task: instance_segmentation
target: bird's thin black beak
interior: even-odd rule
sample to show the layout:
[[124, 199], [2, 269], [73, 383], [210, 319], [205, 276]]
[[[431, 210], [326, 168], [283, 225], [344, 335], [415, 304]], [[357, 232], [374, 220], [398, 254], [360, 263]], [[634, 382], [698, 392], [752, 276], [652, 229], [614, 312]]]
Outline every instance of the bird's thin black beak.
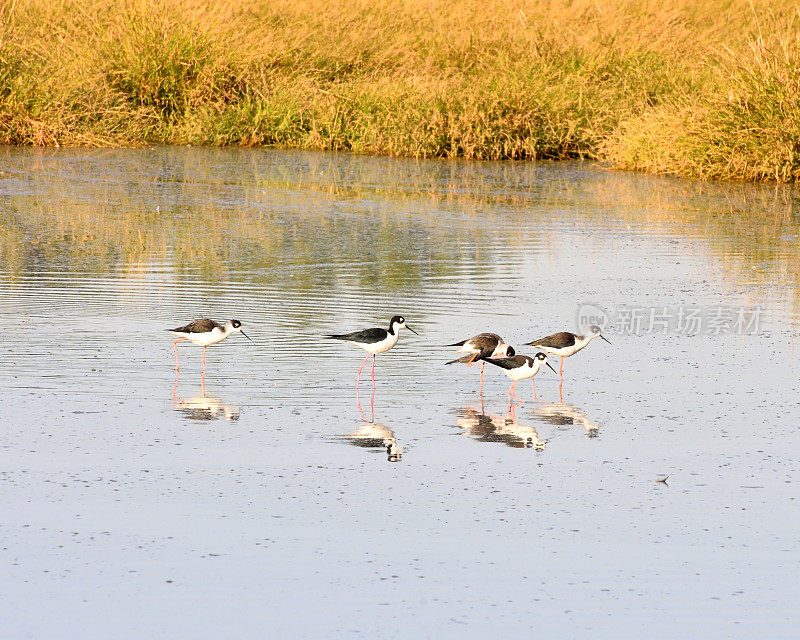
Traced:
[[601, 333], [600, 337], [609, 344], [613, 344], [609, 342], [611, 341], [608, 341]]
[[558, 375], [557, 371], [551, 366], [549, 362], [546, 362], [547, 366], [557, 375]]
[[416, 335], [420, 335], [418, 333], [409, 326], [406, 323], [405, 328], [406, 328]]
[[249, 338], [249, 336], [246, 336], [248, 335], [243, 332], [245, 331], [240, 331], [240, 333], [250, 341], [252, 342], [252, 339]]

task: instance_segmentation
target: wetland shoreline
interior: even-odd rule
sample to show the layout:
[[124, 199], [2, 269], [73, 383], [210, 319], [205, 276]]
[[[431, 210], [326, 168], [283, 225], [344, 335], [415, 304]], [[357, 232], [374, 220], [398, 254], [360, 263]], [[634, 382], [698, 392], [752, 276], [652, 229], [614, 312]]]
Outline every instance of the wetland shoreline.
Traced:
[[688, 1], [627, 3], [602, 9], [591, 0], [577, 0], [567, 5], [546, 1], [494, 3], [490, 9], [472, 0], [448, 3], [420, 0], [393, 1], [389, 6], [353, 1], [333, 6], [320, 0], [232, 2], [219, 6], [206, 0], [161, 1], [21, 0], [0, 6], [0, 145], [105, 147], [177, 144], [334, 150], [394, 156], [482, 159], [596, 159], [620, 168], [706, 179], [795, 182], [800, 178], [800, 30], [793, 2], [713, 2], [698, 6]]

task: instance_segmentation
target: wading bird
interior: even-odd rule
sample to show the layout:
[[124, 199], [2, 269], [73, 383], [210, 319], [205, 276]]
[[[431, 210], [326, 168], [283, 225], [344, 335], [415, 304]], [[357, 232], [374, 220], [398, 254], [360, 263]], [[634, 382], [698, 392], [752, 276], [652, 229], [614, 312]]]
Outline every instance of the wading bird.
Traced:
[[594, 338], [599, 337], [611, 344], [605, 337], [601, 335], [601, 328], [596, 325], [591, 325], [585, 335], [579, 335], [569, 332], [561, 332], [527, 343], [528, 346], [540, 347], [543, 351], [561, 357], [561, 362], [559, 372], [560, 379], [563, 381], [563, 362], [565, 357], [569, 357], [587, 346]]
[[375, 362], [375, 355], [389, 350], [396, 344], [399, 336], [399, 329], [406, 328], [418, 335], [414, 330], [405, 323], [405, 319], [401, 316], [393, 316], [390, 322], [389, 329], [377, 328], [372, 328], [344, 334], [328, 334], [327, 338], [339, 340], [352, 344], [366, 351], [367, 355], [359, 368], [357, 375], [356, 390], [357, 396], [362, 368], [371, 354], [373, 358], [372, 367], [372, 380], [374, 386], [375, 380], [374, 374]]
[[[486, 361], [504, 369], [507, 376], [513, 380], [508, 392], [508, 403], [510, 409], [512, 394], [516, 400], [521, 400], [516, 394], [516, 385], [519, 380], [530, 378], [532, 379], [540, 370], [542, 364], [546, 364], [555, 372], [552, 366], [547, 362], [545, 353], [539, 352], [533, 357], [521, 355], [516, 355], [512, 357], [502, 358], [491, 358]], [[532, 380], [533, 386], [534, 400], [538, 399], [536, 394], [535, 381]]]
[[499, 335], [492, 333], [482, 333], [470, 338], [453, 344], [445, 345], [450, 347], [459, 346], [457, 353], [464, 353], [468, 355], [449, 361], [445, 364], [466, 363], [468, 367], [481, 360], [480, 387], [482, 393], [485, 362], [487, 358], [511, 357], [515, 355], [514, 348], [505, 343]]
[[242, 330], [240, 321], [233, 319], [228, 321], [224, 326], [210, 319], [198, 319], [184, 326], [168, 330], [172, 333], [181, 337], [174, 341], [175, 357], [176, 361], [175, 370], [179, 370], [177, 346], [179, 342], [186, 340], [203, 347], [203, 356], [202, 360], [203, 372], [205, 374], [205, 357], [207, 347], [222, 341], [233, 333], [242, 333], [247, 339], [253, 341]]

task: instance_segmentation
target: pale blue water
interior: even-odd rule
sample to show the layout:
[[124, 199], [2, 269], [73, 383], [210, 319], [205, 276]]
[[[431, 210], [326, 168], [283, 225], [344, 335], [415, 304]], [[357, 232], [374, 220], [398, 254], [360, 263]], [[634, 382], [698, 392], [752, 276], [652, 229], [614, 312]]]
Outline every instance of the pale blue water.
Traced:
[[[0, 615], [4, 638], [552, 638], [784, 638], [797, 633], [800, 554], [797, 547], [800, 395], [798, 391], [798, 201], [795, 191], [746, 185], [712, 185], [610, 172], [585, 164], [428, 162], [301, 152], [161, 148], [111, 151], [6, 149], [0, 152], [0, 429]], [[566, 362], [563, 401], [549, 369], [537, 376], [538, 403], [527, 380], [518, 385], [525, 402], [507, 416], [505, 375], [488, 365], [482, 411], [476, 369], [442, 364], [455, 356], [442, 345], [491, 329], [531, 356], [521, 344], [604, 313], [610, 345], [598, 340]], [[397, 347], [377, 359], [373, 417], [368, 366], [364, 367], [360, 413], [354, 399], [355, 374], [364, 353], [321, 335], [387, 324], [396, 312], [422, 335], [403, 332]], [[179, 346], [182, 368], [176, 385], [170, 328], [202, 316], [240, 319], [254, 343], [236, 335], [209, 350], [205, 397], [200, 396], [200, 348]]]

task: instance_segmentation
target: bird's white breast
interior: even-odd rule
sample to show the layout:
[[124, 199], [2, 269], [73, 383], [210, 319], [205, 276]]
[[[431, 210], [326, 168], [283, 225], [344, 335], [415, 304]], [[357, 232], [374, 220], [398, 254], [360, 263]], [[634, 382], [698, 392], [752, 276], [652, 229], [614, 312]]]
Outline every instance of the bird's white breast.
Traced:
[[586, 338], [576, 337], [574, 344], [570, 346], [561, 348], [545, 347], [541, 347], [544, 351], [563, 357], [569, 357], [586, 346], [592, 338]]
[[367, 344], [352, 342], [350, 343], [359, 347], [372, 354], [382, 353], [392, 348], [397, 342], [399, 333], [395, 332], [394, 334], [388, 333], [386, 338], [378, 342]]
[[216, 327], [212, 331], [200, 333], [180, 333], [179, 335], [186, 338], [193, 343], [205, 347], [219, 342], [228, 336], [224, 331]]
[[511, 370], [507, 370], [507, 374], [512, 380], [516, 381], [533, 377], [537, 374], [541, 366], [541, 364], [538, 360], [535, 365], [531, 366], [530, 362], [526, 362], [523, 366]]

